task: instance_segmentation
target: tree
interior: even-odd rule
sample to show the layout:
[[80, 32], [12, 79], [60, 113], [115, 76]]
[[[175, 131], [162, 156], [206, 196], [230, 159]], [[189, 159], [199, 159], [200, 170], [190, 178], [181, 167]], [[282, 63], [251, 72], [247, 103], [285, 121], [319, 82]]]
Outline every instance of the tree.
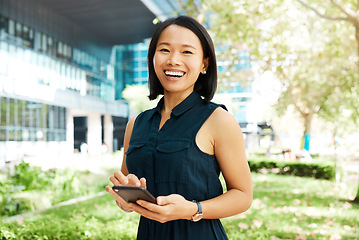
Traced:
[[[284, 112], [289, 105], [294, 105], [297, 111], [301, 114], [305, 128], [303, 135], [310, 135], [313, 116], [332, 116], [338, 107], [351, 109], [354, 119], [358, 111], [357, 93], [353, 93], [358, 87], [354, 64], [356, 57], [352, 50], [354, 40], [353, 35], [354, 29], [345, 21], [339, 21], [334, 24], [330, 24], [324, 19], [319, 19], [312, 12], [302, 8], [300, 4], [290, 0], [257, 1], [231, 0], [207, 0], [201, 2], [201, 8], [191, 0], [186, 7], [190, 13], [208, 26], [216, 44], [231, 46], [228, 51], [235, 49], [248, 49], [254, 62], [260, 66], [261, 71], [272, 71], [282, 83], [283, 91], [276, 107], [280, 113]], [[229, 54], [225, 52], [219, 58], [223, 56], [227, 58]], [[230, 59], [235, 64], [236, 60], [235, 56]], [[330, 9], [330, 13], [336, 9]]]
[[[353, 26], [355, 30], [356, 52], [356, 57], [354, 61], [357, 65], [357, 70], [356, 75], [351, 77], [352, 84], [349, 84], [350, 88], [349, 90], [354, 96], [345, 99], [349, 102], [353, 111], [353, 118], [355, 122], [358, 115], [359, 107], [358, 95], [359, 89], [358, 77], [359, 69], [359, 1], [350, 0], [344, 3], [336, 0], [320, 1], [310, 1], [296, 0], [303, 6], [313, 12], [318, 16], [323, 19], [337, 22], [340, 21], [345, 21], [349, 23]], [[359, 183], [358, 188], [356, 196], [353, 202], [359, 203]], [[327, 111], [326, 114], [331, 113], [333, 114], [333, 111]]]
[[127, 85], [122, 94], [124, 98], [125, 99], [129, 102], [130, 108], [134, 113], [135, 114], [137, 114], [143, 111], [151, 108], [155, 106], [157, 101], [150, 101], [148, 97], [149, 93], [149, 91], [146, 85]]

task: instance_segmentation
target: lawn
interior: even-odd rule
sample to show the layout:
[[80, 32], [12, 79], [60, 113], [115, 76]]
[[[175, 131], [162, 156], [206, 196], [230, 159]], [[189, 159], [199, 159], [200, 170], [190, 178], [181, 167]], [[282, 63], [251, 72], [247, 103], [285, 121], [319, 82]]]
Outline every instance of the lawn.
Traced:
[[[254, 200], [250, 209], [245, 213], [221, 220], [230, 239], [333, 239], [359, 239], [359, 206], [346, 201], [355, 186], [351, 189], [344, 185], [340, 185], [332, 181], [267, 174], [267, 175], [253, 173], [254, 195]], [[134, 213], [127, 214], [119, 210], [112, 197], [108, 193], [98, 197], [71, 205], [56, 208], [35, 214], [17, 222], [9, 223], [3, 222], [0, 227], [0, 239], [135, 239], [139, 216]]]

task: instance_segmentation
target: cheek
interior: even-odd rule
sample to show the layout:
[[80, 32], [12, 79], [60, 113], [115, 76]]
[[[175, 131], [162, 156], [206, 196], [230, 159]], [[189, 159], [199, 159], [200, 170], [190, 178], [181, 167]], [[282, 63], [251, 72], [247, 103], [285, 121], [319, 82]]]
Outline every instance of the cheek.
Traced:
[[159, 55], [155, 54], [153, 58], [153, 64], [155, 68], [158, 67], [160, 67], [163, 63], [163, 57], [162, 57]]

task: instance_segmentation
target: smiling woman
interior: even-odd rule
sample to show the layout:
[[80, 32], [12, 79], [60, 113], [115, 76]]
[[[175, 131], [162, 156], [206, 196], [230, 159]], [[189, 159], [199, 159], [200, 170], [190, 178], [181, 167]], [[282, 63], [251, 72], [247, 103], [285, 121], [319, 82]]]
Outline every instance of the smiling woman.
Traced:
[[165, 91], [183, 94], [188, 96], [194, 90], [194, 86], [200, 73], [206, 71], [208, 64], [208, 58], [204, 59], [202, 47], [199, 38], [190, 30], [184, 27], [176, 25], [170, 25], [162, 33], [158, 41], [155, 54], [153, 60], [154, 67], [156, 75]]
[[[182, 16], [169, 19], [159, 25], [153, 36], [149, 46], [148, 57], [150, 100], [156, 99], [158, 95], [164, 94], [157, 106], [140, 114], [128, 122], [124, 140], [124, 155], [121, 171], [117, 171], [109, 178], [114, 185], [125, 186], [135, 186], [145, 188], [156, 198], [156, 203], [139, 200], [130, 204], [120, 197], [107, 185], [106, 190], [113, 195], [122, 210], [137, 212], [141, 217], [136, 239], [169, 239], [173, 240], [194, 239], [228, 239], [223, 227], [219, 219], [244, 212], [250, 207], [252, 200], [252, 188], [250, 171], [246, 157], [242, 132], [234, 117], [228, 113], [223, 105], [210, 102], [216, 90], [217, 82], [217, 73], [216, 60], [213, 43], [206, 29], [191, 17]], [[228, 189], [224, 194], [219, 176], [221, 171]]]

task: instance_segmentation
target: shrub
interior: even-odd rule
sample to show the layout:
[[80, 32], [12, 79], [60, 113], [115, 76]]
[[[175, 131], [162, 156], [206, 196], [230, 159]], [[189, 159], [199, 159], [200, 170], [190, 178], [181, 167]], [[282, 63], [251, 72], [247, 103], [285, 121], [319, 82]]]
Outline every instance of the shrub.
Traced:
[[335, 178], [335, 168], [333, 163], [329, 162], [325, 162], [317, 161], [309, 162], [289, 161], [268, 158], [266, 157], [249, 157], [248, 160], [249, 165], [252, 172], [270, 172], [283, 175], [291, 175], [303, 177], [312, 177], [318, 179], [325, 179], [330, 180]]
[[[15, 167], [15, 172], [11, 177], [0, 173], [0, 216], [11, 216], [30, 210], [36, 210], [48, 207], [63, 201], [78, 197], [103, 191], [108, 179], [101, 176], [95, 176], [89, 172], [83, 172], [73, 171], [69, 169], [59, 170], [44, 171], [23, 161]], [[103, 181], [99, 181], [99, 179], [104, 179]]]

